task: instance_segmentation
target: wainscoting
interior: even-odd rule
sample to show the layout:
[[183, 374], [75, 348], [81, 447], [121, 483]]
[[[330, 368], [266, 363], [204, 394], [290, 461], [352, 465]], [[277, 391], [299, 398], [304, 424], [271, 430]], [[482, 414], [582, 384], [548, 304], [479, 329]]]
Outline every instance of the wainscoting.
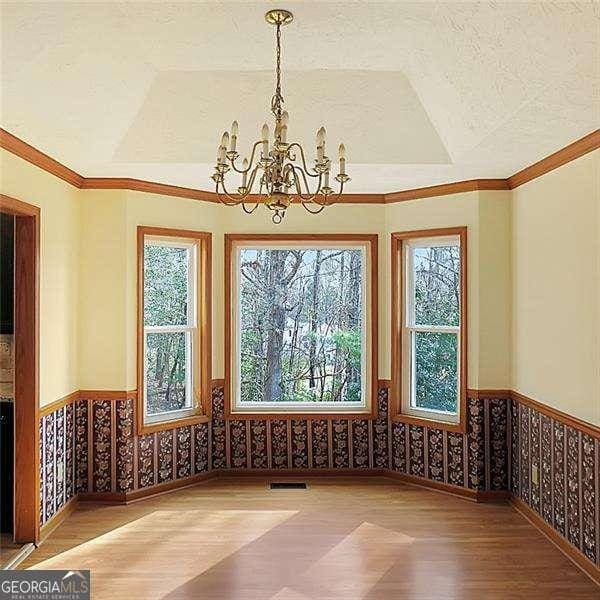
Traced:
[[[469, 396], [467, 407], [467, 432], [463, 434], [390, 420], [387, 388], [379, 389], [376, 419], [268, 419], [225, 420], [223, 387], [214, 387], [212, 394], [212, 421], [138, 436], [135, 427], [135, 400], [130, 397], [106, 399], [80, 396], [40, 419], [41, 525], [47, 524], [72, 498], [124, 502], [192, 483], [222, 472], [319, 472], [382, 473], [408, 481], [439, 488], [477, 500], [516, 498], [526, 504], [569, 544], [570, 554], [577, 553], [594, 574], [600, 562], [599, 492], [600, 440], [585, 429], [580, 429], [538, 409], [518, 395], [508, 398]], [[531, 475], [538, 469], [538, 481]]]
[[135, 427], [135, 399], [79, 397], [44, 416], [40, 420], [41, 450], [41, 500], [40, 521], [43, 525], [77, 494], [84, 499], [128, 500], [132, 493], [144, 490], [149, 494], [163, 489], [166, 484], [191, 483], [194, 477], [216, 471], [307, 470], [337, 471], [386, 470], [466, 489], [483, 491], [506, 490], [507, 472], [507, 400], [469, 398], [467, 434], [450, 433], [433, 428], [391, 422], [388, 412], [388, 389], [380, 389], [378, 396], [378, 413], [375, 419], [338, 419], [224, 420], [224, 388], [215, 386], [212, 397], [212, 421], [138, 436]]
[[[509, 481], [512, 497], [520, 500], [538, 515], [575, 550], [589, 561], [589, 566], [600, 566], [600, 493], [599, 489], [600, 481], [600, 439], [573, 424], [552, 416], [551, 412], [521, 401], [516, 397], [511, 400]], [[537, 482], [533, 476], [536, 470], [538, 474]]]
[[44, 525], [48, 521], [74, 498], [80, 490], [79, 479], [79, 463], [78, 459], [80, 451], [78, 440], [83, 439], [85, 432], [78, 432], [75, 415], [78, 407], [76, 402], [69, 402], [60, 408], [40, 418], [40, 524]]

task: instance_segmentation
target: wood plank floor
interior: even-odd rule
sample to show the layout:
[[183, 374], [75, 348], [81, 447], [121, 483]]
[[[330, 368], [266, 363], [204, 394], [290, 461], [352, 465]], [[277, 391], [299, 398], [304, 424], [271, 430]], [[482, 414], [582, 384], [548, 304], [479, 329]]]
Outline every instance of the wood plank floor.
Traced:
[[122, 598], [133, 599], [272, 600], [495, 599], [598, 599], [599, 589], [530, 524], [508, 505], [475, 504], [455, 497], [380, 478], [309, 478], [309, 490], [266, 490], [266, 479], [224, 478], [126, 506], [81, 505], [21, 566], [37, 568], [92, 569], [93, 600]]
[[4, 568], [11, 560], [17, 556], [23, 547], [23, 544], [14, 542], [13, 539], [12, 534], [1, 533], [0, 536], [0, 568]]

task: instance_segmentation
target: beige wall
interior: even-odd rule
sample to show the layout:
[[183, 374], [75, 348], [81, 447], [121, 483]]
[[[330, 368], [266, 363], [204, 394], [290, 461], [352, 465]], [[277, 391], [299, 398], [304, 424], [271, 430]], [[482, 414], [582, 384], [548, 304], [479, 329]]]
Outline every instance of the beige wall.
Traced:
[[481, 191], [479, 195], [479, 207], [478, 274], [479, 281], [478, 292], [478, 343], [479, 355], [477, 388], [482, 389], [505, 389], [510, 387], [511, 367], [510, 363], [511, 355], [511, 228], [510, 197], [511, 191]]
[[[385, 254], [389, 256], [389, 234], [393, 232], [460, 226], [467, 226], [468, 302], [468, 388], [507, 388], [509, 381], [509, 364], [510, 334], [508, 305], [510, 285], [509, 270], [508, 235], [510, 225], [509, 200], [508, 192], [470, 192], [445, 196], [409, 201], [386, 206], [386, 243]], [[388, 325], [381, 330], [387, 349], [390, 343], [390, 329]], [[381, 317], [389, 325], [390, 319], [389, 304]], [[383, 374], [389, 374], [389, 360], [384, 369]]]
[[213, 272], [213, 378], [222, 377], [222, 270], [222, 220], [226, 213], [223, 207], [219, 204], [134, 192], [126, 192], [126, 223], [125, 234], [126, 256], [126, 281], [125, 286], [126, 308], [126, 327], [116, 332], [126, 349], [126, 389], [133, 389], [137, 387], [136, 367], [137, 355], [137, 225], [154, 226], [212, 232], [213, 262], [212, 268]]
[[126, 301], [127, 268], [126, 253], [126, 192], [115, 190], [86, 190], [80, 192], [82, 241], [79, 264], [80, 275], [79, 306], [79, 388], [89, 390], [108, 389], [127, 390], [126, 368], [127, 362], [127, 349], [125, 343], [125, 335], [127, 318]]
[[600, 424], [600, 270], [599, 151], [586, 156], [510, 192], [473, 192], [387, 205], [347, 205], [330, 207], [322, 216], [313, 217], [294, 205], [281, 226], [273, 226], [262, 206], [250, 217], [240, 210], [209, 203], [120, 190], [79, 190], [2, 150], [2, 192], [42, 207], [41, 309], [41, 404], [49, 403], [77, 389], [134, 389], [136, 385], [136, 225], [150, 225], [213, 231], [213, 378], [223, 376], [223, 233], [228, 232], [360, 232], [380, 234], [379, 271], [380, 297], [379, 378], [390, 377], [389, 234], [394, 231], [464, 225], [468, 226], [469, 297], [469, 388], [511, 388], [586, 420]]
[[512, 263], [513, 279], [512, 304], [513, 308], [512, 387], [518, 391], [567, 413], [596, 424], [600, 423], [600, 151], [595, 151], [514, 190], [512, 197]]
[[0, 154], [0, 190], [5, 194], [41, 208], [40, 308], [40, 405], [50, 403], [78, 389], [78, 319], [80, 216], [81, 205], [78, 201], [78, 192], [74, 187], [1, 149]]
[[[316, 219], [297, 206], [292, 207], [281, 226], [274, 226], [262, 206], [252, 215], [246, 215], [241, 208], [230, 208], [215, 204], [135, 192], [107, 191], [85, 191], [82, 214], [82, 230], [86, 245], [82, 255], [80, 292], [82, 329], [84, 320], [92, 323], [89, 335], [81, 335], [80, 383], [82, 389], [136, 389], [137, 299], [137, 225], [156, 226], [212, 232], [213, 256], [213, 378], [222, 378], [224, 374], [224, 262], [224, 232], [356, 232], [377, 233], [383, 230], [383, 206], [350, 205], [329, 207], [327, 215]], [[385, 285], [385, 270], [380, 269], [380, 285]], [[382, 345], [380, 349], [387, 363], [388, 352]], [[381, 302], [385, 302], [387, 293], [381, 292]], [[114, 353], [107, 352], [107, 346], [114, 348]]]

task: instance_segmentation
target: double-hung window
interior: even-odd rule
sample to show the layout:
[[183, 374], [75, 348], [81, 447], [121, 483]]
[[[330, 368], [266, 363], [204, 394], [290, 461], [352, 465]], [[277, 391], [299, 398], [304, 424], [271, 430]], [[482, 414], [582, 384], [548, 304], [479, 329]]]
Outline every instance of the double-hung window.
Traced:
[[173, 422], [192, 418], [201, 413], [208, 382], [208, 371], [201, 366], [207, 364], [208, 349], [206, 343], [208, 336], [210, 300], [207, 296], [208, 266], [207, 256], [208, 234], [151, 228], [139, 228], [140, 323], [139, 328], [140, 359], [138, 395], [142, 429], [167, 422], [172, 427]]
[[393, 383], [400, 395], [399, 408], [401, 415], [456, 424], [460, 422], [466, 394], [466, 349], [465, 330], [466, 308], [465, 262], [466, 230], [462, 228], [453, 229], [393, 234], [393, 269], [397, 269], [394, 280], [398, 301], [393, 309], [397, 316], [394, 342], [396, 346]]
[[374, 407], [377, 387], [376, 349], [377, 265], [377, 235], [232, 235], [226, 236], [228, 271], [226, 323], [229, 353], [226, 374], [230, 387], [230, 412], [241, 416], [254, 413], [307, 414], [370, 413]]

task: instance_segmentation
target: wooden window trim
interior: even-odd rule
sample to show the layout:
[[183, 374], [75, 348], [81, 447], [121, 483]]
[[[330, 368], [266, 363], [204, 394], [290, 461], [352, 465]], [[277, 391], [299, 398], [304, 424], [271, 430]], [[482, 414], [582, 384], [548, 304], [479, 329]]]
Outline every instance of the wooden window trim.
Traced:
[[[211, 309], [212, 289], [212, 234], [208, 232], [154, 227], [137, 226], [137, 275], [138, 279], [137, 326], [137, 397], [136, 406], [138, 435], [161, 431], [192, 424], [209, 422], [211, 413], [211, 390], [212, 386], [211, 371], [212, 354], [211, 349], [211, 333], [212, 313]], [[144, 423], [144, 298], [144, 243], [146, 236], [157, 236], [189, 239], [197, 244], [197, 266], [198, 270], [197, 305], [198, 348], [199, 356], [196, 367], [199, 384], [200, 396], [196, 414], [180, 418], [153, 423]]]
[[[468, 311], [467, 260], [468, 252], [466, 226], [391, 233], [391, 376], [390, 397], [391, 417], [394, 421], [436, 428], [448, 431], [464, 433], [466, 429], [468, 354], [467, 336], [468, 330]], [[403, 242], [418, 238], [445, 237], [447, 236], [458, 236], [460, 240], [461, 272], [460, 342], [461, 346], [460, 359], [460, 393], [459, 422], [452, 423], [434, 419], [427, 419], [402, 413], [402, 338], [404, 330], [404, 318], [402, 317], [404, 309], [405, 284], [403, 280], [404, 264]]]
[[[225, 401], [225, 418], [229, 420], [250, 420], [254, 419], [267, 420], [307, 420], [318, 419], [325, 420], [372, 419], [377, 417], [378, 377], [378, 234], [234, 234], [230, 233], [224, 235], [225, 253], [225, 345], [225, 383], [224, 387]], [[232, 337], [233, 333], [232, 320], [232, 276], [232, 261], [234, 245], [239, 243], [266, 242], [342, 242], [349, 243], [358, 242], [368, 244], [370, 256], [370, 277], [369, 281], [371, 300], [371, 305], [367, 307], [370, 316], [371, 364], [370, 381], [368, 387], [370, 394], [368, 411], [327, 413], [323, 412], [302, 412], [298, 413], [274, 412], [236, 412], [232, 410], [232, 387], [233, 383], [232, 372]]]

